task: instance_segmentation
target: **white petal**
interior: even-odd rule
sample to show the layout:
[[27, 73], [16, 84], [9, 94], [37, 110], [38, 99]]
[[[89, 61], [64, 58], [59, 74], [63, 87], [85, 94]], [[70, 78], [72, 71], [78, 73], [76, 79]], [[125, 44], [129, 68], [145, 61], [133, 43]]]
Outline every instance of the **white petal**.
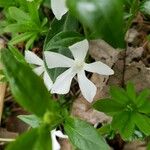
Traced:
[[78, 42], [69, 47], [69, 48], [71, 51], [74, 57], [74, 59], [81, 61], [85, 61], [84, 60], [87, 54], [89, 48], [89, 44], [87, 40], [85, 38], [85, 40]]
[[26, 52], [25, 50], [25, 58], [28, 63], [38, 65], [43, 65], [43, 60], [37, 56], [37, 55], [32, 52], [27, 50]]
[[69, 92], [72, 80], [76, 73], [72, 71], [72, 68], [71, 68], [67, 70], [59, 76], [57, 78], [52, 88], [51, 92], [54, 93], [61, 94], [65, 94]]
[[47, 68], [53, 69], [51, 68], [64, 67], [69, 67], [73, 66], [74, 62], [75, 61], [61, 54], [53, 52], [45, 51], [44, 54], [47, 66], [49, 67]]
[[68, 136], [63, 134], [62, 131], [59, 130], [55, 132], [55, 135], [60, 138], [68, 138]]
[[49, 92], [52, 87], [53, 83], [49, 75], [45, 69], [45, 71], [43, 77], [46, 88], [47, 86], [47, 88]]
[[81, 92], [83, 96], [87, 101], [91, 103], [92, 102], [94, 97], [96, 94], [97, 89], [95, 85], [87, 78], [84, 71], [81, 71], [77, 74], [78, 78], [79, 86], [81, 90]]
[[97, 62], [95, 62], [90, 64], [86, 64], [84, 69], [87, 71], [100, 74], [103, 75], [110, 75], [114, 74], [114, 72], [110, 67], [103, 63], [99, 61]]
[[64, 14], [68, 11], [68, 8], [66, 6], [65, 0], [51, 0], [51, 7], [54, 14], [57, 19], [60, 20]]
[[38, 67], [37, 67], [33, 69], [33, 70], [36, 74], [40, 76], [44, 71], [44, 67], [42, 66]]
[[60, 150], [60, 148], [61, 148], [59, 143], [56, 138], [55, 131], [56, 133], [56, 129], [55, 129], [51, 131], [52, 145], [52, 150]]

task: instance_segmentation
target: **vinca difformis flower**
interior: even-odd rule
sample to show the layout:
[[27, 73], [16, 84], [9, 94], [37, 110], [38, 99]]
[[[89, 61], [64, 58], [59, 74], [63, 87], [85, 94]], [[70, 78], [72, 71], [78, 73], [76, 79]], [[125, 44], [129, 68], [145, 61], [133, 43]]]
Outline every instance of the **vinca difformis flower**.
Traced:
[[61, 20], [62, 16], [68, 11], [68, 8], [66, 6], [66, 0], [51, 0], [51, 8], [54, 15], [55, 15], [56, 19]]
[[92, 63], [89, 64], [85, 63], [85, 58], [89, 48], [89, 44], [87, 40], [83, 40], [69, 47], [69, 48], [71, 51], [74, 58], [75, 59], [72, 59], [58, 53], [47, 51], [44, 52], [44, 55], [48, 68], [51, 68], [50, 69], [59, 67], [70, 68], [64, 72], [60, 75], [58, 76], [51, 90], [52, 93], [63, 94], [65, 94], [69, 92], [71, 84], [71, 82], [74, 76], [77, 75], [78, 82], [83, 96], [84, 96], [84, 98], [90, 102], [92, 102], [97, 90], [96, 86], [86, 77], [85, 72], [86, 71], [96, 73], [103, 75], [110, 75], [114, 74], [114, 71], [108, 66], [100, 61]]
[[49, 91], [51, 88], [53, 83], [51, 79], [48, 74], [44, 64], [44, 61], [35, 54], [33, 52], [26, 50], [25, 53], [25, 59], [28, 63], [33, 64], [39, 66], [33, 69], [33, 70], [36, 74], [40, 76], [41, 75], [43, 75], [43, 78], [45, 85]]
[[60, 146], [59, 142], [58, 142], [56, 137], [63, 138], [68, 138], [68, 136], [63, 134], [60, 130], [56, 131], [56, 129], [55, 129], [51, 131], [52, 145], [52, 150], [60, 150], [61, 147]]

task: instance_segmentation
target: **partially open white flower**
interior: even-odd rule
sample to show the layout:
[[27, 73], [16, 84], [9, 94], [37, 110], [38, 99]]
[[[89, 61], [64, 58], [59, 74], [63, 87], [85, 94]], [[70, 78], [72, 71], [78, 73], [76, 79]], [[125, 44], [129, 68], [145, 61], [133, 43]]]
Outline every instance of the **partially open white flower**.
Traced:
[[57, 19], [60, 20], [61, 20], [62, 16], [68, 11], [68, 8], [66, 6], [66, 0], [51, 0], [51, 7], [52, 11]]
[[86, 77], [85, 72], [86, 71], [96, 73], [103, 75], [110, 75], [114, 74], [114, 71], [108, 66], [100, 61], [89, 64], [85, 63], [85, 58], [89, 48], [89, 44], [87, 40], [83, 40], [69, 47], [73, 55], [74, 59], [74, 60], [58, 53], [51, 52], [49, 51], [45, 51], [44, 54], [48, 68], [53, 69], [51, 68], [61, 67], [70, 68], [67, 70], [59, 76], [57, 78], [52, 88], [51, 92], [54, 93], [61, 94], [65, 94], [69, 92], [71, 84], [71, 82], [74, 76], [77, 74], [77, 78], [79, 83], [79, 86], [84, 97], [84, 98], [90, 102], [92, 102], [97, 90], [96, 86]]
[[33, 69], [33, 70], [36, 74], [40, 76], [41, 75], [43, 74], [43, 78], [45, 85], [46, 86], [48, 90], [50, 90], [53, 84], [52, 80], [51, 79], [48, 74], [44, 64], [44, 61], [35, 54], [33, 52], [26, 50], [25, 53], [25, 58], [28, 63], [33, 64], [39, 66]]
[[61, 147], [60, 146], [59, 142], [58, 142], [56, 137], [63, 138], [68, 138], [68, 136], [63, 134], [60, 130], [56, 131], [56, 129], [55, 129], [51, 131], [52, 145], [52, 150], [60, 150]]

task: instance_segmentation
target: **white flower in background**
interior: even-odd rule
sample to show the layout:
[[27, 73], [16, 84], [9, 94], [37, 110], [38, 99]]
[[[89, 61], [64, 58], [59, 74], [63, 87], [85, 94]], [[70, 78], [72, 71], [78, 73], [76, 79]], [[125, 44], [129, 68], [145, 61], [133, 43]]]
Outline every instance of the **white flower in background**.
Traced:
[[69, 69], [65, 71], [65, 72], [58, 76], [52, 88], [51, 92], [54, 93], [61, 94], [65, 94], [69, 92], [71, 84], [71, 82], [74, 76], [77, 74], [77, 77], [80, 89], [84, 98], [90, 102], [92, 102], [97, 90], [96, 86], [86, 77], [85, 72], [86, 71], [96, 73], [103, 75], [110, 75], [114, 74], [114, 71], [108, 66], [100, 61], [88, 64], [84, 61], [89, 48], [89, 44], [87, 40], [83, 40], [69, 47], [69, 48], [71, 51], [74, 58], [74, 60], [58, 53], [51, 52], [49, 51], [45, 51], [44, 54], [47, 65], [49, 69], [60, 67], [69, 68]]
[[56, 129], [55, 129], [51, 131], [52, 145], [52, 150], [60, 150], [61, 147], [60, 146], [59, 142], [58, 142], [56, 137], [63, 138], [68, 138], [68, 136], [63, 134], [60, 130], [56, 131]]
[[25, 53], [25, 59], [28, 63], [33, 64], [39, 66], [33, 69], [33, 70], [36, 74], [40, 76], [41, 75], [43, 74], [43, 79], [46, 86], [48, 90], [50, 90], [52, 86], [53, 83], [46, 70], [44, 63], [44, 61], [35, 54], [33, 52], [26, 50]]
[[66, 6], [66, 0], [51, 0], [51, 7], [52, 11], [57, 19], [60, 20], [61, 20], [62, 16], [68, 11], [68, 8]]

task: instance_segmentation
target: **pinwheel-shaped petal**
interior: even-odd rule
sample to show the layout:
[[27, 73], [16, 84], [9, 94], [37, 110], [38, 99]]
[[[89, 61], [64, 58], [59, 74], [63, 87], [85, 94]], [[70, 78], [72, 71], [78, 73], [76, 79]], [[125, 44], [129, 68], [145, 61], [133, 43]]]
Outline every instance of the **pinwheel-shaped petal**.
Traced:
[[62, 16], [68, 11], [68, 7], [67, 9], [66, 4], [65, 2], [67, 1], [63, 0], [51, 0], [51, 8], [55, 16], [58, 20], [61, 20]]
[[44, 64], [44, 61], [35, 54], [32, 52], [27, 50], [26, 52], [25, 50], [25, 58], [28, 63], [38, 66], [32, 70], [36, 73], [36, 74], [40, 76], [41, 75], [43, 75], [43, 79], [46, 86], [48, 90], [50, 90], [53, 84], [52, 80], [51, 79], [48, 74]]
[[110, 75], [114, 74], [114, 71], [108, 66], [100, 61], [89, 64], [85, 63], [85, 58], [87, 54], [89, 48], [89, 44], [87, 40], [83, 40], [69, 47], [69, 48], [71, 51], [74, 58], [75, 59], [72, 59], [60, 54], [48, 51], [45, 51], [44, 54], [45, 58], [48, 68], [53, 68], [60, 67], [69, 68], [69, 69], [65, 71], [65, 72], [58, 76], [52, 88], [51, 92], [54, 93], [61, 94], [65, 94], [69, 92], [71, 84], [71, 82], [74, 76], [77, 75], [78, 82], [83, 96], [84, 96], [84, 98], [90, 102], [92, 102], [97, 90], [96, 86], [86, 77], [85, 72], [86, 71], [96, 73], [103, 75]]
[[59, 142], [57, 141], [57, 137], [62, 138], [68, 138], [68, 136], [63, 134], [60, 130], [56, 131], [56, 129], [55, 129], [51, 131], [52, 145], [52, 150], [60, 150], [61, 147], [60, 146]]

